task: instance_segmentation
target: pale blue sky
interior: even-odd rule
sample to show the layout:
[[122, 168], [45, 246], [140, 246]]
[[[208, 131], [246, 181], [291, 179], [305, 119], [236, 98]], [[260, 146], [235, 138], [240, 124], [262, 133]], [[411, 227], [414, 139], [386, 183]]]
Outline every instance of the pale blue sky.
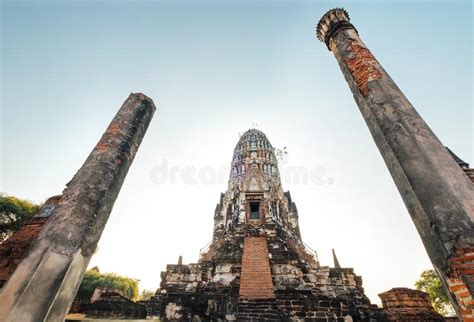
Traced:
[[412, 286], [419, 273], [430, 265], [418, 236], [332, 54], [314, 36], [315, 25], [324, 12], [336, 6], [345, 6], [365, 42], [441, 140], [467, 162], [473, 162], [472, 68], [472, 5], [470, 1], [383, 2], [379, 1], [233, 1], [227, 3], [195, 1], [3, 1], [1, 9], [2, 44], [1, 57], [1, 191], [40, 202], [61, 191], [83, 162], [129, 92], [142, 92], [153, 98], [158, 109], [119, 197], [92, 263], [105, 271], [113, 271], [142, 279], [142, 287], [157, 289], [165, 263], [176, 262], [179, 255], [184, 255], [184, 262], [195, 262], [200, 248], [211, 239], [213, 210], [226, 186], [225, 182], [189, 184], [183, 181], [159, 183], [153, 181], [153, 170], [165, 160], [169, 167], [194, 166], [198, 171], [229, 166], [238, 135], [256, 122], [276, 147], [288, 146], [289, 160], [282, 167], [324, 168], [324, 178], [334, 178], [334, 184], [306, 185], [284, 180], [284, 189], [290, 190], [299, 210], [303, 239], [318, 251], [322, 265], [331, 265], [330, 249], [335, 247], [342, 265], [352, 267], [362, 276], [371, 301], [378, 302], [377, 294], [397, 286]]

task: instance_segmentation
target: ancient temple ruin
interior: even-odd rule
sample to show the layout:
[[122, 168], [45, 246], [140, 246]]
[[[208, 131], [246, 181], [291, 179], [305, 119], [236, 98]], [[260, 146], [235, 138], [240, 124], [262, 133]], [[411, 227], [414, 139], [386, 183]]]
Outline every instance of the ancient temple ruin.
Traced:
[[364, 293], [361, 277], [356, 275], [352, 268], [342, 268], [335, 258], [335, 267], [321, 266], [315, 252], [304, 245], [300, 234], [298, 212], [289, 192], [284, 192], [281, 183], [275, 150], [263, 132], [253, 128], [243, 134], [235, 147], [227, 192], [220, 195], [220, 201], [215, 210], [213, 238], [209, 248], [200, 254], [199, 263], [184, 265], [180, 260], [178, 264], [168, 265], [161, 275], [163, 281], [148, 306], [148, 315], [170, 320], [271, 320], [305, 319], [313, 320], [317, 318], [333, 320], [385, 320], [385, 313], [370, 301]]

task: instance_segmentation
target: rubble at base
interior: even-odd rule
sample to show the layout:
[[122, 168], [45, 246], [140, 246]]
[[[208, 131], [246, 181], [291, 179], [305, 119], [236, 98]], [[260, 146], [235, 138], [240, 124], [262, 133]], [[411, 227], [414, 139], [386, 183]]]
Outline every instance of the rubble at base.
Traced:
[[123, 295], [121, 291], [116, 289], [102, 288], [96, 288], [92, 297], [91, 302], [82, 306], [81, 311], [89, 318], [137, 318], [139, 319], [146, 318], [146, 310], [145, 306], [136, 302], [132, 301]]

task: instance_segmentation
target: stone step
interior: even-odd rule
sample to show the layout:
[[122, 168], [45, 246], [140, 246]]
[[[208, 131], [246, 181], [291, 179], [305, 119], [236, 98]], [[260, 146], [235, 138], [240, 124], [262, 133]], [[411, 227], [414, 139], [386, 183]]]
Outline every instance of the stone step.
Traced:
[[269, 299], [274, 298], [274, 294], [271, 270], [269, 260], [267, 239], [263, 236], [258, 237], [245, 237], [244, 242], [240, 280], [239, 295], [242, 298], [254, 300], [255, 299]]
[[254, 300], [247, 300], [241, 299], [238, 304], [237, 310], [236, 317], [238, 321], [281, 321], [282, 317], [279, 311], [275, 300], [262, 299]]
[[276, 300], [274, 299], [248, 299], [240, 298], [239, 301], [238, 305], [257, 305], [261, 304], [270, 305], [276, 305]]
[[246, 316], [272, 316], [277, 317], [279, 316], [278, 312], [274, 312], [269, 311], [265, 312], [260, 312], [262, 313], [256, 312], [237, 312], [237, 315]]
[[256, 310], [263, 309], [261, 310], [270, 309], [277, 309], [276, 305], [264, 304], [246, 305], [247, 304], [241, 305], [239, 304], [238, 308], [249, 310]]
[[248, 306], [244, 305], [240, 306], [239, 304], [239, 308], [242, 310], [256, 310], [277, 309], [276, 306], [265, 305], [261, 304], [263, 305], [253, 306]]
[[246, 315], [236, 315], [237, 321], [282, 321], [279, 316], [273, 316], [255, 315], [250, 316]]
[[257, 300], [250, 300], [244, 301], [240, 300], [239, 303], [239, 305], [247, 305], [251, 306], [266, 305], [272, 305], [276, 306], [276, 301], [274, 300], [263, 300], [265, 301]]
[[239, 311], [240, 313], [251, 314], [270, 314], [277, 315], [279, 314], [275, 313], [276, 309], [273, 309], [263, 308], [261, 309], [253, 309], [249, 310], [243, 309]]
[[237, 321], [281, 321], [280, 315], [276, 314], [245, 314], [237, 313], [236, 316]]

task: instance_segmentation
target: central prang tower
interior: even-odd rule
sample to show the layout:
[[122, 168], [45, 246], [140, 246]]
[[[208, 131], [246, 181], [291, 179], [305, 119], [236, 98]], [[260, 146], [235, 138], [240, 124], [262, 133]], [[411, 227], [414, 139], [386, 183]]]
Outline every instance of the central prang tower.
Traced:
[[161, 273], [162, 281], [160, 287], [148, 305], [148, 314], [167, 320], [187, 320], [192, 321], [215, 320], [264, 321], [299, 320], [307, 321], [327, 319], [331, 321], [342, 320], [384, 320], [383, 314], [364, 294], [361, 277], [355, 275], [352, 268], [341, 268], [334, 254], [335, 267], [320, 266], [315, 252], [304, 245], [300, 234], [297, 209], [289, 193], [283, 191], [274, 149], [263, 132], [252, 128], [242, 135], [234, 150], [228, 190], [222, 194], [215, 211], [213, 238], [209, 245], [201, 254], [197, 264], [183, 265], [181, 257], [177, 265], [167, 265], [166, 271]]

